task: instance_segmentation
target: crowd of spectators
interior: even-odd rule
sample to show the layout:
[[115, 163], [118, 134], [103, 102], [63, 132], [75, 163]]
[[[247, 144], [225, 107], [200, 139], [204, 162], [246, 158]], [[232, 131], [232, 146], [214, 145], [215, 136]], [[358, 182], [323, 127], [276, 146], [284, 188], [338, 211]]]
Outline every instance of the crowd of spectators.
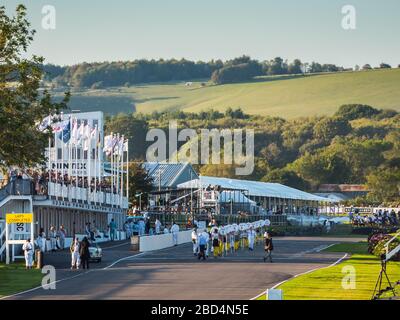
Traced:
[[100, 179], [93, 177], [89, 180], [88, 177], [74, 176], [70, 176], [66, 173], [63, 175], [61, 171], [51, 170], [50, 171], [44, 170], [32, 170], [34, 169], [20, 170], [13, 169], [8, 171], [8, 179], [2, 179], [1, 184], [2, 182], [1, 188], [9, 184], [12, 191], [15, 195], [19, 193], [18, 186], [21, 185], [22, 181], [30, 181], [31, 192], [36, 195], [48, 195], [48, 181], [62, 185], [85, 188], [90, 188], [92, 193], [96, 190], [111, 193], [111, 192], [118, 193], [117, 187], [115, 185], [111, 189], [111, 181], [109, 177]]
[[381, 209], [376, 212], [372, 214], [365, 214], [361, 215], [360, 213], [355, 213], [352, 219], [352, 224], [356, 226], [371, 226], [382, 225], [380, 226], [388, 225], [392, 225], [394, 226], [399, 224], [400, 220], [400, 208], [396, 213], [394, 209], [390, 210], [383, 210]]

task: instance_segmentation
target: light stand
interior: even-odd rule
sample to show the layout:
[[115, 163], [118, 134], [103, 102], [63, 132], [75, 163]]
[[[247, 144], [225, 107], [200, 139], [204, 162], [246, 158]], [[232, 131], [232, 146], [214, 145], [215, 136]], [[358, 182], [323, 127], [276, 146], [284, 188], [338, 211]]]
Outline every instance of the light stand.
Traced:
[[[381, 260], [381, 270], [378, 277], [374, 290], [372, 297], [372, 301], [377, 299], [381, 296], [383, 292], [390, 290], [392, 291], [394, 297], [396, 294], [388, 276], [386, 270], [387, 261], [386, 260], [386, 255], [382, 255]], [[382, 285], [383, 277], [384, 275], [389, 285], [386, 289], [382, 290]]]

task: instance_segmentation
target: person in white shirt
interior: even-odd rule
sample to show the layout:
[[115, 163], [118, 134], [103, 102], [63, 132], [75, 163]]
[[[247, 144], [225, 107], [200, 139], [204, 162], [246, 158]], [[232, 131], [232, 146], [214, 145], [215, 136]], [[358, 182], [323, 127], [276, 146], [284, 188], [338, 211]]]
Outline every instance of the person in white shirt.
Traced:
[[235, 252], [235, 235], [234, 230], [230, 230], [229, 236], [230, 248], [230, 252], [233, 253]]
[[29, 237], [23, 245], [22, 248], [23, 252], [24, 250], [24, 255], [26, 267], [26, 269], [30, 269], [32, 268], [33, 260], [33, 246], [31, 242]]
[[54, 226], [51, 226], [49, 233], [50, 241], [50, 247], [52, 252], [56, 251], [57, 241], [57, 233]]
[[248, 237], [248, 244], [249, 250], [253, 251], [254, 247], [255, 237], [256, 237], [256, 233], [253, 229], [253, 227], [249, 227], [251, 228], [249, 229], [247, 237]]
[[79, 250], [80, 252], [80, 245], [79, 240], [77, 237], [72, 243], [70, 247], [71, 255], [71, 269], [75, 269], [73, 268], [79, 269], [80, 261], [80, 255]]
[[156, 234], [160, 234], [160, 231], [161, 223], [158, 218], [157, 218], [155, 222], [155, 230]]
[[169, 228], [168, 230], [167, 224], [164, 228], [164, 231], [163, 229], [164, 234], [168, 234], [169, 232]]
[[196, 226], [193, 230], [191, 235], [193, 247], [193, 254], [196, 256], [198, 253], [198, 238], [197, 229]]
[[174, 222], [171, 228], [171, 232], [173, 237], [173, 242], [174, 246], [177, 246], [178, 244], [178, 238], [179, 226], [175, 223]]

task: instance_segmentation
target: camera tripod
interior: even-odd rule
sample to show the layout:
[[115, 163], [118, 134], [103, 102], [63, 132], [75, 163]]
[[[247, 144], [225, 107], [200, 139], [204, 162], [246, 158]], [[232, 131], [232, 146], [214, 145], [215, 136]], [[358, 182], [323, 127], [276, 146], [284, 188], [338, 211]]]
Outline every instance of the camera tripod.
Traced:
[[[381, 270], [378, 277], [374, 290], [372, 297], [372, 301], [377, 299], [381, 296], [383, 292], [391, 290], [394, 297], [396, 294], [389, 278], [386, 271], [386, 267], [387, 261], [383, 259], [381, 261]], [[384, 275], [389, 285], [386, 289], [382, 290], [382, 285], [383, 277]]]

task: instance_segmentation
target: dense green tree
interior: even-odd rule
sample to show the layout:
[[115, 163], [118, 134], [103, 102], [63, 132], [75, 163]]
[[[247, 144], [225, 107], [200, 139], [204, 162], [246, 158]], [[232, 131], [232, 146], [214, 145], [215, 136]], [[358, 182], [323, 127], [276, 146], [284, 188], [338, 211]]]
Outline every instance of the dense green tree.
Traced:
[[47, 115], [59, 113], [61, 109], [65, 108], [69, 97], [68, 93], [60, 103], [54, 103], [48, 91], [40, 91], [39, 86], [44, 74], [41, 67], [45, 59], [37, 56], [26, 57], [26, 52], [33, 39], [34, 31], [30, 29], [30, 24], [26, 18], [26, 8], [20, 4], [16, 9], [16, 14], [12, 17], [7, 16], [4, 7], [0, 7], [0, 134], [0, 166], [16, 165], [22, 167], [34, 165], [45, 161], [44, 150], [48, 143], [48, 139], [51, 135], [50, 130], [43, 132], [38, 129], [38, 125]]
[[362, 118], [370, 118], [374, 116], [379, 114], [381, 111], [368, 105], [356, 104], [347, 104], [339, 107], [338, 111], [335, 114], [336, 117], [342, 118], [348, 120], [348, 121], [357, 119]]
[[316, 123], [314, 127], [314, 135], [317, 139], [328, 142], [337, 136], [345, 136], [351, 131], [351, 127], [347, 120], [341, 118], [329, 117], [323, 119]]
[[302, 190], [308, 190], [309, 188], [309, 184], [305, 180], [300, 177], [293, 171], [286, 169], [275, 169], [270, 171], [263, 177], [262, 177], [261, 181], [268, 182], [279, 183], [295, 188]]
[[108, 119], [106, 126], [106, 133], [108, 134], [112, 132], [119, 132], [124, 134], [126, 139], [129, 139], [129, 159], [145, 159], [146, 147], [147, 149], [146, 135], [149, 129], [147, 121], [141, 119], [137, 119], [134, 114], [119, 114], [112, 118]]
[[370, 173], [367, 177], [367, 187], [369, 191], [368, 197], [371, 201], [379, 204], [385, 202], [398, 201], [400, 198], [400, 169], [392, 170], [394, 169], [379, 169]]
[[142, 163], [138, 162], [129, 162], [129, 174], [128, 179], [130, 195], [129, 196], [129, 202], [134, 205], [139, 206], [139, 202], [140, 198], [135, 195], [142, 193], [141, 199], [142, 203], [142, 206], [148, 204], [148, 193], [152, 191], [153, 181], [151, 177], [149, 176]]

